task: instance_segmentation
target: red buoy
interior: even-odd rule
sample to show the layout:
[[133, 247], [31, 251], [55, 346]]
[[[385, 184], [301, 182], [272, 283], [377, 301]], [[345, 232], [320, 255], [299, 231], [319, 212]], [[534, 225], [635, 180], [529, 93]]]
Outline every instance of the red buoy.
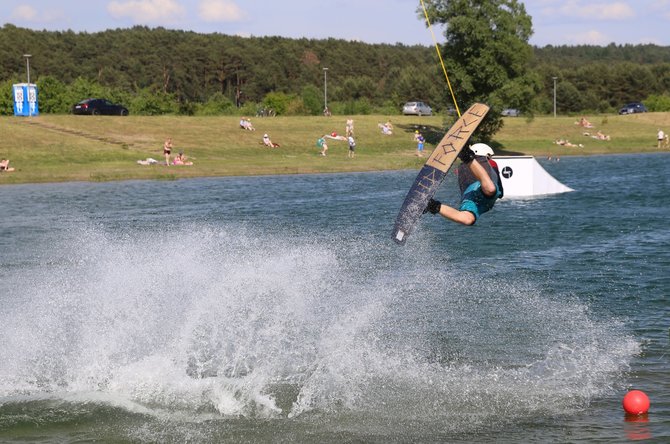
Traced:
[[648, 413], [650, 402], [648, 396], [643, 392], [639, 390], [631, 390], [624, 397], [622, 402], [624, 410], [629, 414], [634, 415], [640, 415]]

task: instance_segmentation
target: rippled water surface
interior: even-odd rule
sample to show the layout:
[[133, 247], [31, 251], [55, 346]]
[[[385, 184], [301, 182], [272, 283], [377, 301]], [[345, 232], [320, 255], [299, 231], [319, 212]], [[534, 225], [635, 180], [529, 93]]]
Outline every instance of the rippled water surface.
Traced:
[[[542, 162], [548, 171], [576, 192], [530, 199], [504, 199], [474, 227], [460, 227], [428, 214], [403, 248], [391, 242], [392, 222], [417, 171], [348, 174], [182, 180], [170, 182], [136, 182], [3, 186], [0, 196], [0, 441], [203, 442], [613, 442], [647, 438], [661, 442], [670, 440], [670, 242], [668, 154], [566, 158]], [[653, 402], [649, 416], [633, 420], [624, 416], [620, 401], [629, 388], [643, 389]], [[457, 201], [455, 180], [450, 175], [437, 196], [448, 204]]]

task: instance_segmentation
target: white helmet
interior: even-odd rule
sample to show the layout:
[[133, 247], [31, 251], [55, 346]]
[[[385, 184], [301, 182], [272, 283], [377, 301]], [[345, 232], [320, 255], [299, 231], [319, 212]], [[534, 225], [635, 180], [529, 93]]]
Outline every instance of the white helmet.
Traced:
[[478, 156], [492, 156], [495, 154], [494, 153], [491, 147], [486, 144], [482, 143], [476, 143], [470, 146], [471, 150]]

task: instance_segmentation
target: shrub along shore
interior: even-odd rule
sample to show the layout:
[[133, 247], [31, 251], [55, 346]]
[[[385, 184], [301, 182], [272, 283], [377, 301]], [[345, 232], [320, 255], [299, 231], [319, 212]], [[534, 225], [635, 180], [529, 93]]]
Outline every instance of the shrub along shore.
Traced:
[[[315, 141], [325, 134], [344, 134], [347, 116], [317, 117], [281, 117], [251, 118], [255, 131], [241, 130], [238, 117], [133, 116], [125, 117], [57, 115], [42, 115], [35, 117], [0, 117], [0, 158], [9, 158], [15, 172], [0, 172], [0, 184], [39, 183], [71, 181], [102, 181], [138, 179], [165, 180], [193, 177], [320, 173], [417, 169], [426, 161], [417, 157], [413, 133], [419, 129], [427, 139], [425, 155], [429, 155], [453, 120], [442, 116], [427, 117], [371, 115], [353, 116], [356, 141], [356, 158], [347, 157], [348, 144], [343, 141], [327, 139], [329, 148], [326, 158], [320, 155]], [[580, 116], [551, 116], [506, 118], [504, 128], [495, 136], [493, 147], [498, 155], [560, 156], [650, 152], [658, 151], [656, 136], [659, 129], [670, 133], [670, 113], [644, 113], [624, 116], [612, 115], [586, 116], [594, 128], [585, 128], [576, 124]], [[136, 161], [151, 158], [163, 163], [162, 145], [167, 137], [172, 137], [174, 146], [172, 157], [182, 150], [194, 164], [190, 166], [140, 165]], [[394, 128], [392, 135], [383, 135], [377, 125], [390, 120]], [[262, 136], [267, 133], [280, 147], [272, 149], [262, 145]], [[599, 140], [593, 137], [599, 130], [611, 140]], [[568, 141], [575, 146], [558, 145], [557, 140]]]

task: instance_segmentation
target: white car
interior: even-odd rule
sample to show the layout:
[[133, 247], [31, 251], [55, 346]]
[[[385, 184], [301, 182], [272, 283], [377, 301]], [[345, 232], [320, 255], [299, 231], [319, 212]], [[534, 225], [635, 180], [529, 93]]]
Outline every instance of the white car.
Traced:
[[501, 115], [507, 117], [516, 117], [520, 116], [521, 112], [517, 109], [511, 108], [506, 108], [502, 110]]
[[416, 101], [414, 102], [408, 102], [404, 105], [403, 110], [403, 115], [411, 115], [424, 116], [422, 115], [430, 116], [432, 115], [432, 111], [431, 107], [424, 103], [425, 102]]

